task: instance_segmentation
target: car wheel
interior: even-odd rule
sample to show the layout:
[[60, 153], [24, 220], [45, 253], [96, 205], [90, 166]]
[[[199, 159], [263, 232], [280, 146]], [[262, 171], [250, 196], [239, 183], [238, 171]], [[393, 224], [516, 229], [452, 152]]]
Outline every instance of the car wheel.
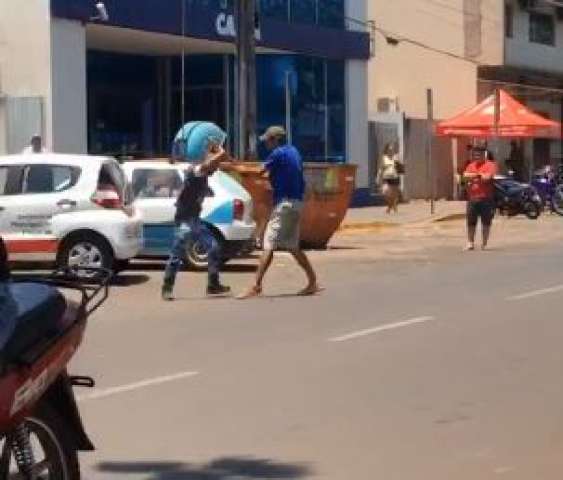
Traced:
[[87, 272], [80, 273], [80, 267], [95, 268], [113, 269], [114, 265], [114, 256], [110, 244], [102, 237], [93, 233], [81, 233], [70, 237], [64, 242], [59, 252], [57, 261], [58, 267], [69, 268], [76, 268], [81, 276], [88, 276]]
[[[187, 247], [186, 256], [187, 264], [188, 268], [198, 271], [204, 271], [208, 269], [208, 246], [198, 238], [197, 241], [193, 242]], [[215, 239], [219, 244], [220, 249], [223, 250], [223, 239], [217, 233], [211, 232]], [[223, 264], [228, 260], [223, 259], [221, 264]]]

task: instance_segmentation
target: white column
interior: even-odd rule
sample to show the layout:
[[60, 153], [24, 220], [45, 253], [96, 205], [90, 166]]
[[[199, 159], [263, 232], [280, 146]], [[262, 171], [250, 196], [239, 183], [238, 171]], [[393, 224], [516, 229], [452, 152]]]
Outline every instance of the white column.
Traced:
[[[20, 101], [25, 102], [31, 99], [41, 103], [46, 117], [50, 85], [49, 0], [0, 0], [0, 93], [4, 98], [0, 100], [0, 154], [8, 153], [9, 143], [13, 154], [25, 145], [15, 145], [16, 136], [18, 141], [24, 138], [30, 139], [32, 134], [43, 134], [48, 145], [50, 140], [48, 130], [36, 127], [41, 121], [39, 108], [30, 116], [8, 116], [8, 99], [16, 104]], [[8, 139], [8, 130], [17, 134]]]
[[367, 62], [359, 60], [347, 61], [346, 68], [346, 99], [347, 111], [346, 115], [347, 135], [347, 162], [358, 165], [358, 171], [356, 179], [357, 184], [357, 188], [368, 188], [370, 184], [369, 177], [368, 104], [368, 83]]
[[54, 152], [87, 154], [87, 107], [86, 74], [86, 28], [79, 22], [57, 19], [52, 19], [51, 26], [51, 87], [50, 116], [52, 135], [52, 148]]
[[[369, 177], [369, 147], [368, 116], [368, 62], [364, 60], [347, 60], [346, 65], [346, 120], [347, 130], [346, 134], [347, 146], [347, 162], [358, 165], [356, 181], [357, 188], [368, 188], [370, 184]], [[362, 22], [368, 21], [367, 0], [346, 0], [345, 11], [347, 17]], [[359, 29], [363, 31], [368, 31], [356, 23], [347, 22], [349, 28]]]

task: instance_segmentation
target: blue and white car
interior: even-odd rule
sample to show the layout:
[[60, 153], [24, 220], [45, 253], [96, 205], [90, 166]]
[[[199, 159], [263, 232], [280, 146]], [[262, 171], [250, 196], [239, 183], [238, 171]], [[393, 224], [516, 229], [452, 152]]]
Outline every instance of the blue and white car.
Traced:
[[[125, 174], [131, 185], [134, 197], [134, 206], [143, 223], [143, 232], [144, 244], [139, 256], [144, 257], [163, 257], [169, 254], [173, 241], [175, 228], [174, 221], [177, 198], [182, 188], [186, 164], [170, 164], [163, 162], [142, 162], [128, 162], [122, 165]], [[202, 218], [221, 245], [226, 260], [251, 252], [254, 247], [254, 235], [256, 224], [253, 218], [253, 206], [251, 196], [239, 183], [226, 173], [219, 171], [209, 178], [209, 192], [203, 204]], [[204, 270], [207, 266], [207, 248], [197, 241], [187, 249], [186, 258], [192, 268]]]

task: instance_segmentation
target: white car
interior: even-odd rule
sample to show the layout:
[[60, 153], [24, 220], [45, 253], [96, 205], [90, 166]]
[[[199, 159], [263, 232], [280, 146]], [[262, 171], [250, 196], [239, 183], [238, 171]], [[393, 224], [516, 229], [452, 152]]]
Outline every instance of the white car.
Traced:
[[82, 155], [67, 155], [46, 153], [34, 154], [25, 154], [0, 157], [0, 235], [4, 238], [11, 261], [56, 261], [59, 266], [75, 266], [117, 268], [138, 254], [142, 246], [142, 224], [131, 205], [131, 197], [125, 177], [118, 163], [111, 158]]
[[[175, 231], [174, 218], [176, 210], [176, 201], [183, 185], [186, 164], [171, 164], [163, 162], [150, 162], [140, 161], [124, 163], [123, 169], [131, 185], [135, 199], [134, 206], [143, 220], [143, 231], [144, 245], [140, 255], [146, 257], [163, 257], [170, 253]], [[254, 235], [256, 224], [253, 218], [253, 204], [249, 193], [232, 177], [222, 171], [218, 171], [209, 178], [209, 192], [203, 204], [202, 218], [221, 246], [225, 261], [242, 254], [251, 252], [254, 248]], [[196, 242], [188, 248], [186, 257], [191, 267], [197, 269], [205, 269], [207, 265], [207, 251], [206, 246]]]

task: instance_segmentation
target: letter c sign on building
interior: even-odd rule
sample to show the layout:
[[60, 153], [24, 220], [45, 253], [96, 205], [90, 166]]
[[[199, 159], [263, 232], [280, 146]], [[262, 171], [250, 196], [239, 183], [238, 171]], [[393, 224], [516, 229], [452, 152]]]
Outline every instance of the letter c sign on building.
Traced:
[[216, 31], [218, 35], [228, 37], [235, 37], [236, 33], [234, 17], [233, 15], [222, 12], [217, 16], [216, 23]]
[[[236, 33], [235, 20], [234, 15], [222, 12], [217, 16], [215, 25], [217, 34], [223, 37], [236, 37]], [[256, 39], [261, 41], [261, 32], [259, 28], [255, 32]]]

